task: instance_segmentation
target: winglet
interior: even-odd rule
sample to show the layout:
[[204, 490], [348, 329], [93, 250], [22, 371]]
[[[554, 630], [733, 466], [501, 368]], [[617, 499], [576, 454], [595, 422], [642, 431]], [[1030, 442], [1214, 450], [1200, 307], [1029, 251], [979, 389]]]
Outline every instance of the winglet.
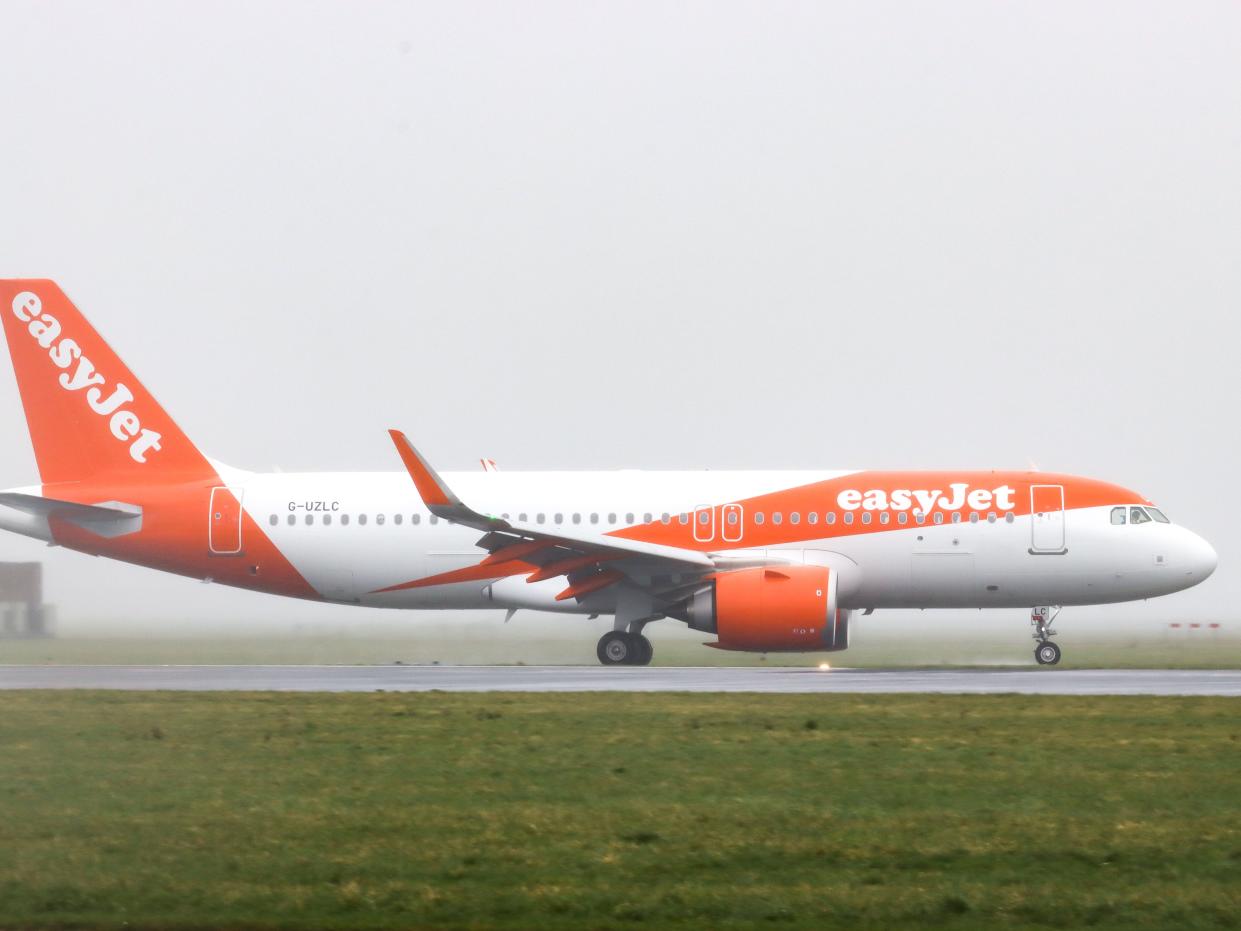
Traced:
[[404, 464], [425, 504], [431, 509], [438, 507], [460, 507], [462, 503], [401, 431], [389, 430], [390, 435]]
[[475, 512], [462, 502], [401, 431], [393, 430], [389, 432], [398, 452], [424, 503], [432, 514], [449, 521], [484, 530], [507, 529], [507, 523]]

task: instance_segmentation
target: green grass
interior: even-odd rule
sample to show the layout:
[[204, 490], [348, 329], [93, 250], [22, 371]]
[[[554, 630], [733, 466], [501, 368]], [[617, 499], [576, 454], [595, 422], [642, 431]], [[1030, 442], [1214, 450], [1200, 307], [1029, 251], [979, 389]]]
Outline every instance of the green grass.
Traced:
[[7, 692], [0, 701], [0, 927], [493, 928], [988, 928], [992, 927], [1225, 928], [1241, 925], [1241, 703], [1234, 699], [885, 696], [368, 694], [362, 695]]

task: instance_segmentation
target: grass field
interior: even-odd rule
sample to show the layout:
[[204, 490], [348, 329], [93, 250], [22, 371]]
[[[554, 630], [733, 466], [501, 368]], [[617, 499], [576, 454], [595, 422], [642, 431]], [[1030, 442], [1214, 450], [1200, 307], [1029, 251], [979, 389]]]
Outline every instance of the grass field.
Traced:
[[1232, 699], [685, 695], [216, 694], [15, 692], [0, 700], [0, 922], [2, 927], [493, 928], [865, 928], [990, 927], [1217, 928], [1241, 926], [1241, 702]]

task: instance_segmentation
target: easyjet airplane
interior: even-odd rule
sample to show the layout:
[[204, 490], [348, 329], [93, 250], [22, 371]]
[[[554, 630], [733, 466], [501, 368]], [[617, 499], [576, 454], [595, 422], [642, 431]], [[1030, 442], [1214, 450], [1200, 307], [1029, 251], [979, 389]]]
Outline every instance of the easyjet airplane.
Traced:
[[388, 473], [259, 474], [232, 468], [203, 455], [53, 282], [48, 280], [0, 280], [0, 310], [42, 483], [0, 493], [0, 527], [57, 545], [205, 580], [292, 597], [387, 608], [542, 610], [615, 617], [597, 650], [603, 664], [647, 664], [653, 654], [643, 626], [668, 616], [714, 637], [713, 647], [746, 651], [840, 651], [849, 645], [850, 612], [889, 608], [1031, 608], [1038, 663], [1055, 665], [1061, 657], [1050, 624], [1059, 606], [1123, 602], [1180, 591], [1207, 579], [1218, 562], [1212, 547], [1136, 493], [1108, 482], [1051, 473], [991, 471], [931, 472], [848, 471], [513, 473], [498, 471], [439, 475], [400, 432], [391, 431], [404, 471]]

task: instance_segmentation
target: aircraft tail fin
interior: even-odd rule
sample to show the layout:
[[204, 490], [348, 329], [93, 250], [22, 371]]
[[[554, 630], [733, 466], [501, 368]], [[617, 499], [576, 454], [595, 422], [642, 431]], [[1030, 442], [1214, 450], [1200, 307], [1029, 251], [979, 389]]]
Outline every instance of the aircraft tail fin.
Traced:
[[147, 483], [192, 480], [214, 473], [207, 460], [55, 283], [45, 279], [0, 279], [0, 312], [41, 479], [45, 485], [90, 481], [141, 481]]

